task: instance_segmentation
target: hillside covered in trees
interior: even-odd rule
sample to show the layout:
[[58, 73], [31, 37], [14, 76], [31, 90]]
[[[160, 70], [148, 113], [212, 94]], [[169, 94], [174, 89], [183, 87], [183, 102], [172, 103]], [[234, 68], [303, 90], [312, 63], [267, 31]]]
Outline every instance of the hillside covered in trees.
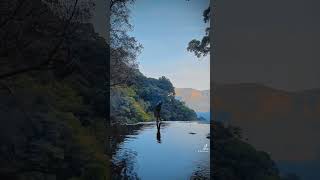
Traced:
[[132, 79], [130, 84], [122, 86], [111, 88], [111, 99], [110, 103], [111, 109], [111, 121], [115, 122], [126, 123], [131, 123], [149, 121], [154, 121], [155, 119], [153, 116], [154, 107], [159, 101], [163, 102], [161, 113], [161, 118], [166, 121], [187, 121], [198, 120], [195, 112], [187, 107], [184, 102], [175, 99], [175, 95], [174, 88], [170, 80], [165, 77], [164, 76], [158, 79], [151, 78], [147, 78], [137, 70], [133, 75]]

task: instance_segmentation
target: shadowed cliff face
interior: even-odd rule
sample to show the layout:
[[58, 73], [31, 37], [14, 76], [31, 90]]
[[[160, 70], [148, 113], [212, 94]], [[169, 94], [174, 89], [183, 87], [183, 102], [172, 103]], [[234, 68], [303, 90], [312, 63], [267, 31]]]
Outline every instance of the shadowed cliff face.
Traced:
[[179, 98], [186, 103], [186, 105], [197, 112], [209, 112], [210, 110], [210, 91], [208, 90], [204, 90], [202, 91], [190, 88], [175, 88], [175, 92], [177, 97], [181, 97]]
[[223, 121], [239, 127], [243, 130], [244, 137], [247, 138], [249, 143], [254, 145], [257, 149], [265, 151], [270, 153], [273, 159], [277, 161], [281, 161], [319, 160], [319, 155], [320, 143], [313, 138], [320, 136], [319, 127], [320, 129], [320, 94], [317, 90], [298, 92], [287, 92], [256, 84], [238, 84], [230, 85], [218, 86], [214, 98], [214, 105], [217, 111], [216, 118], [219, 121]]

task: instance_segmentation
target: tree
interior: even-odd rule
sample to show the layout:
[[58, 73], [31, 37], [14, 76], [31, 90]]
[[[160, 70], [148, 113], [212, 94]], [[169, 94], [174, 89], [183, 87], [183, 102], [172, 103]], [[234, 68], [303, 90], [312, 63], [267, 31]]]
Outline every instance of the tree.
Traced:
[[138, 43], [135, 38], [128, 35], [128, 32], [132, 30], [133, 26], [129, 22], [130, 9], [130, 5], [133, 5], [134, 0], [113, 0], [110, 4], [111, 15], [110, 20], [111, 27], [110, 28], [110, 48], [111, 52], [110, 67], [110, 74], [111, 86], [120, 85], [124, 85], [129, 83], [131, 77], [138, 67], [136, 60], [137, 56], [140, 52], [142, 48], [141, 44]]
[[0, 79], [2, 79], [29, 72], [34, 71], [50, 70], [58, 68], [62, 65], [66, 66], [74, 62], [73, 57], [68, 56], [73, 54], [68, 42], [70, 42], [80, 23], [84, 22], [90, 18], [92, 9], [95, 4], [90, 0], [36, 0], [32, 1], [16, 0], [4, 0], [1, 4], [1, 9], [9, 8], [2, 12], [0, 20], [0, 33], [1, 43], [0, 56], [1, 70]]
[[158, 86], [160, 86], [158, 87], [168, 92], [168, 96], [172, 96], [175, 95], [175, 91], [173, 86], [169, 79], [164, 76], [163, 76], [158, 79], [159, 81]]
[[[200, 40], [194, 39], [189, 42], [187, 49], [188, 51], [193, 52], [199, 59], [201, 56], [205, 56], [209, 54], [210, 52], [210, 27], [207, 27], [205, 31], [205, 36]], [[203, 13], [203, 19], [205, 23], [208, 23], [210, 20], [210, 7], [208, 7]]]

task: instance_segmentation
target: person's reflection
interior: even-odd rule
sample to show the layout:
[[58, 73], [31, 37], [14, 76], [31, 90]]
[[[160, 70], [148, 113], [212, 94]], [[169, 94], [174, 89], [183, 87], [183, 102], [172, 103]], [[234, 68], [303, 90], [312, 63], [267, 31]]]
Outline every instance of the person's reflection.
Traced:
[[157, 142], [160, 143], [161, 143], [161, 136], [160, 129], [161, 123], [157, 123]]

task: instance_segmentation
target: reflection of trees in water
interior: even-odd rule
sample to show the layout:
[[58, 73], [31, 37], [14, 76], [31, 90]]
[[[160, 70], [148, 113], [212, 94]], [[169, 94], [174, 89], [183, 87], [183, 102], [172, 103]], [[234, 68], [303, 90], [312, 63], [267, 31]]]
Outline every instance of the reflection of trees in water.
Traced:
[[[118, 146], [129, 136], [127, 135], [136, 135], [138, 134], [146, 128], [149, 128], [155, 126], [155, 124], [153, 123], [139, 123], [141, 124], [127, 125], [113, 124], [110, 128], [109, 130], [111, 137], [109, 137], [110, 150], [111, 154], [113, 154], [118, 150]], [[161, 129], [169, 125], [163, 121], [161, 124]], [[134, 137], [129, 137], [132, 138]]]
[[[135, 162], [137, 154], [135, 151], [128, 149], [121, 149], [120, 147], [121, 145], [129, 135], [136, 135], [138, 134], [146, 128], [154, 127], [157, 125], [153, 123], [139, 123], [141, 124], [127, 125], [113, 124], [109, 129], [111, 137], [108, 138], [110, 146], [109, 145], [110, 150], [106, 152], [111, 152], [112, 157], [111, 164], [112, 174], [112, 179], [130, 179], [134, 180], [139, 179], [139, 178], [135, 172], [134, 173]], [[168, 124], [162, 121], [161, 125], [161, 129], [164, 129]], [[135, 137], [130, 136], [131, 139]], [[117, 157], [115, 156], [116, 154], [117, 152]]]
[[123, 125], [115, 124], [111, 126], [109, 130], [110, 134], [111, 137], [107, 138], [109, 139], [109, 149], [107, 149], [107, 152], [111, 152], [112, 155], [114, 155], [117, 150], [119, 145], [124, 141], [128, 134], [129, 135], [137, 135], [141, 129], [143, 125], [141, 124], [140, 124], [133, 126], [129, 126]]
[[[140, 133], [140, 131], [144, 130], [144, 129], [155, 125], [152, 123], [148, 124], [144, 124], [140, 123], [142, 124], [127, 125], [113, 124], [109, 129], [111, 137], [108, 138], [110, 146], [107, 147], [111, 148], [106, 152], [111, 152], [112, 156], [111, 166], [113, 174], [112, 179], [139, 179], [136, 173], [134, 172], [135, 158], [137, 155], [137, 153], [129, 149], [120, 149], [120, 145], [124, 142], [127, 137], [128, 139], [128, 135], [136, 135]], [[117, 160], [115, 156], [115, 155], [119, 150], [119, 155]], [[131, 136], [130, 138], [135, 138]], [[164, 126], [163, 123], [162, 126]]]
[[121, 149], [121, 151], [118, 159], [114, 157], [111, 164], [112, 168], [113, 176], [112, 174], [112, 179], [118, 180], [119, 179], [123, 179], [138, 180], [139, 178], [135, 172], [134, 170], [137, 153], [136, 152], [129, 149]]
[[112, 125], [107, 127], [107, 131], [111, 133], [108, 134], [109, 137], [106, 137], [107, 141], [106, 152], [112, 156], [111, 163], [112, 179], [138, 179], [136, 174], [134, 174], [133, 169], [134, 160], [136, 155], [136, 153], [134, 152], [126, 151], [121, 155], [119, 159], [115, 159], [115, 155], [121, 144], [129, 134], [131, 135], [138, 134], [138, 131], [141, 129], [142, 125], [132, 126], [128, 126], [116, 124], [112, 124]]

